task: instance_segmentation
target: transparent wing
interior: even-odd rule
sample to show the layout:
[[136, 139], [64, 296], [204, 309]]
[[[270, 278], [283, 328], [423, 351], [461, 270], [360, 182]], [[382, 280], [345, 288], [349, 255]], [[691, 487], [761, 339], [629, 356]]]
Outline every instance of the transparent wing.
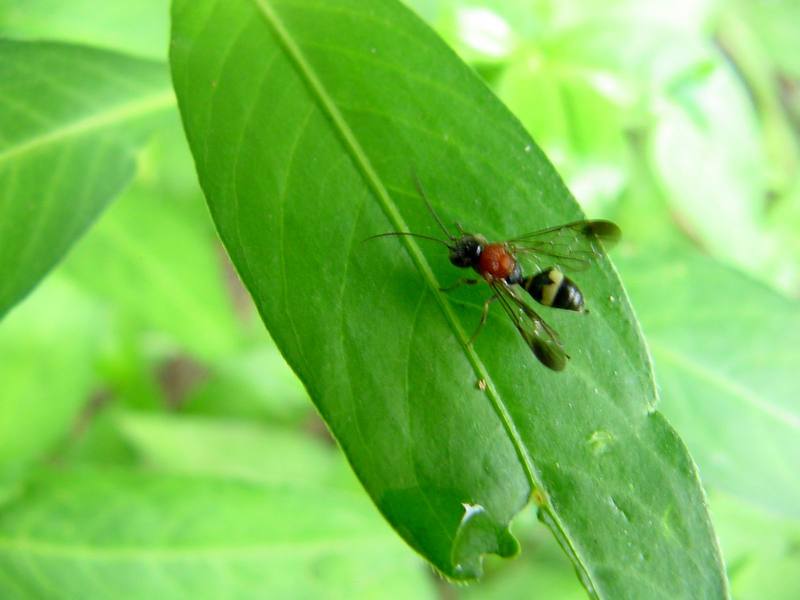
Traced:
[[581, 220], [525, 234], [508, 241], [511, 250], [522, 258], [527, 255], [535, 260], [537, 256], [553, 258], [559, 265], [571, 270], [582, 270], [588, 267], [591, 262], [603, 256], [604, 248], [608, 249], [617, 243], [621, 236], [621, 231], [617, 225], [607, 220]]
[[556, 332], [506, 283], [501, 280], [496, 280], [491, 283], [492, 289], [506, 313], [538, 360], [547, 367], [556, 371], [564, 370], [569, 359]]

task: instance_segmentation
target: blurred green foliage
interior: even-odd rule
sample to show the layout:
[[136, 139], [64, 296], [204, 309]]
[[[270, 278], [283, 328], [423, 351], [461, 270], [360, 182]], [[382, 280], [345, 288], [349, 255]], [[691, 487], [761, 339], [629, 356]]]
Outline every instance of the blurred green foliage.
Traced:
[[[139, 156], [136, 179], [38, 288], [0, 323], [0, 595], [10, 598], [101, 596], [107, 582], [150, 572], [152, 587], [131, 582], [131, 598], [199, 590], [208, 597], [266, 588], [287, 592], [287, 577], [309, 583], [297, 596], [552, 598], [583, 596], [566, 559], [527, 514], [514, 523], [527, 551], [517, 561], [490, 561], [486, 581], [464, 590], [439, 582], [405, 549], [362, 496], [300, 386], [271, 343], [214, 234], [176, 113]], [[626, 235], [617, 262], [651, 345], [664, 413], [674, 422], [699, 464], [736, 598], [796, 598], [800, 592], [800, 377], [800, 140], [800, 5], [792, 0], [534, 0], [414, 0], [408, 2], [475, 68], [518, 116], [556, 165], [589, 215], [614, 218]], [[73, 2], [0, 0], [0, 36], [81, 43], [166, 62], [168, 1]], [[209, 554], [183, 557], [184, 581], [164, 581], [162, 560], [180, 558], [181, 538], [168, 532], [194, 510], [210, 515], [208, 529], [192, 533]], [[253, 498], [264, 496], [286, 511], [286, 539], [271, 538], [266, 523], [280, 522]], [[268, 575], [253, 570], [265, 553], [282, 558]], [[350, 536], [363, 536], [369, 552], [350, 552]], [[80, 562], [91, 551], [102, 564], [90, 572]], [[107, 538], [117, 523], [124, 523], [123, 537]], [[227, 531], [237, 551], [219, 545]], [[174, 515], [175, 523], [159, 524], [161, 514]]]

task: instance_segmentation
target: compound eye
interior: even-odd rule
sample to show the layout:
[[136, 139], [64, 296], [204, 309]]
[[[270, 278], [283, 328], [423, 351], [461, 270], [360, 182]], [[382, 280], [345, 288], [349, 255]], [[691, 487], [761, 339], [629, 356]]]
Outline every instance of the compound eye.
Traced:
[[462, 268], [466, 268], [474, 265], [480, 256], [481, 252], [481, 248], [480, 243], [476, 239], [468, 237], [464, 237], [457, 242], [451, 249], [449, 258], [451, 263], [455, 266]]
[[463, 254], [459, 252], [453, 252], [450, 256], [450, 261], [454, 266], [461, 267], [465, 267], [469, 266], [470, 262], [469, 258]]
[[477, 260], [481, 253], [481, 246], [477, 241], [473, 241], [470, 245], [469, 253], [472, 260]]

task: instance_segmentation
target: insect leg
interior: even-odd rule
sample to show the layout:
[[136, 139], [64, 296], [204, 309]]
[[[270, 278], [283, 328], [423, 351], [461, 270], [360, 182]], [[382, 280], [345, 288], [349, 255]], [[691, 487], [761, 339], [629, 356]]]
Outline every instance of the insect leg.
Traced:
[[493, 295], [484, 302], [480, 321], [476, 330], [471, 337], [467, 345], [472, 345], [475, 340], [478, 336], [482, 330], [485, 324], [487, 319], [490, 306], [492, 302], [498, 299], [498, 295]]
[[464, 285], [474, 285], [478, 283], [478, 280], [469, 278], [460, 278], [453, 284], [449, 286], [444, 287], [440, 287], [439, 290], [443, 292], [448, 292], [458, 288]]

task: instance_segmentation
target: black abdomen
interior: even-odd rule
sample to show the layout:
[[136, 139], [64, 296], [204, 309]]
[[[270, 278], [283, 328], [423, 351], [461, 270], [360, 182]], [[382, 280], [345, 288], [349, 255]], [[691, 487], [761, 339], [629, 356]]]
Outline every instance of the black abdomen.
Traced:
[[584, 308], [583, 296], [577, 285], [557, 268], [551, 267], [535, 275], [523, 279], [520, 284], [536, 301], [546, 306], [581, 312]]

